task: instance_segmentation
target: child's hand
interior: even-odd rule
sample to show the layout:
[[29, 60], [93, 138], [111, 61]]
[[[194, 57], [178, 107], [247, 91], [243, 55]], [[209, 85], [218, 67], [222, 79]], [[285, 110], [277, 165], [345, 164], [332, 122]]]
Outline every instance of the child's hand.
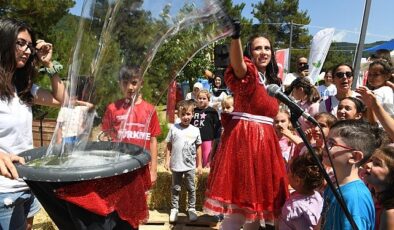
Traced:
[[285, 128], [286, 129], [281, 129], [281, 132], [284, 136], [289, 137], [293, 135], [293, 134], [289, 129]]
[[282, 126], [282, 124], [278, 124], [280, 123], [276, 124], [274, 125], [276, 126], [274, 126], [276, 130], [280, 133], [284, 134], [283, 131], [288, 128]]
[[372, 106], [377, 104], [377, 99], [374, 93], [366, 87], [365, 86], [361, 86], [355, 90], [355, 91], [361, 95], [361, 99], [368, 108], [371, 108]]
[[314, 140], [313, 131], [314, 133], [314, 128], [309, 128], [305, 130], [305, 134], [309, 141], [310, 139], [310, 142], [313, 138]]

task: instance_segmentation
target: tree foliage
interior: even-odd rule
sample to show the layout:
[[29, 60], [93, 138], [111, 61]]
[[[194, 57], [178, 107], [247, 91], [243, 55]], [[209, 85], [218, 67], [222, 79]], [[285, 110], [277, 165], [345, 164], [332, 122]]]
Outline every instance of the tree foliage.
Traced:
[[[165, 104], [165, 94], [169, 83], [175, 76], [178, 82], [187, 81], [192, 85], [205, 69], [215, 71], [214, 62], [214, 46], [218, 44], [229, 43], [229, 38], [218, 41], [213, 44], [204, 44], [200, 42], [205, 39], [201, 34], [212, 34], [217, 28], [202, 22], [195, 24], [185, 24], [175, 33], [163, 40], [159, 47], [152, 47], [151, 43], [158, 40], [164, 33], [169, 31], [172, 25], [168, 20], [168, 16], [172, 10], [170, 4], [161, 9], [160, 17], [153, 17], [152, 13], [143, 9], [144, 0], [122, 1], [122, 5], [113, 12], [109, 11], [114, 1], [104, 0], [96, 0], [94, 14], [91, 18], [83, 18], [69, 14], [69, 9], [75, 4], [75, 0], [59, 0], [55, 1], [47, 0], [34, 1], [20, 0], [6, 0], [0, 2], [0, 17], [13, 17], [21, 19], [32, 25], [39, 37], [49, 41], [54, 44], [54, 58], [62, 63], [65, 68], [60, 74], [66, 78], [69, 74], [67, 69], [72, 62], [79, 31], [83, 30], [83, 37], [80, 42], [82, 51], [78, 57], [81, 67], [80, 74], [94, 77], [96, 98], [92, 98], [97, 102], [99, 111], [103, 111], [106, 104], [119, 95], [112, 93], [118, 91], [117, 76], [121, 64], [136, 65], [151, 64], [145, 75], [142, 91], [145, 99], [154, 103]], [[221, 4], [230, 18], [240, 20], [242, 25], [241, 38], [244, 43], [253, 34], [258, 33], [267, 35], [271, 38], [275, 48], [288, 48], [290, 44], [290, 32], [292, 28], [292, 53], [291, 62], [293, 66], [298, 56], [308, 56], [311, 37], [307, 28], [299, 25], [307, 25], [311, 22], [307, 11], [299, 10], [299, 0], [268, 0], [257, 2], [252, 5], [253, 9], [254, 20], [243, 17], [245, 2], [237, 5], [231, 0], [220, 0]], [[329, 51], [324, 68], [330, 67], [340, 62], [351, 63], [351, 54], [343, 52]], [[181, 6], [181, 14], [188, 15], [193, 9], [193, 5], [187, 5]], [[38, 78], [40, 86], [49, 87], [49, 79], [41, 76]], [[336, 50], [341, 49], [333, 43], [330, 50]], [[148, 60], [152, 54], [156, 54], [154, 60]], [[98, 49], [104, 42], [106, 49]], [[110, 17], [116, 13], [118, 17]], [[85, 23], [81, 26], [81, 20]], [[193, 57], [190, 56], [197, 51]]]
[[0, 1], [0, 17], [3, 18], [7, 17], [12, 18], [17, 18], [22, 20], [30, 24], [34, 29], [37, 33], [39, 38], [46, 39], [49, 29], [53, 26], [64, 16], [69, 13], [69, 9], [75, 5], [75, 0], [40, 0], [36, 1], [26, 0], [6, 0], [4, 1]]

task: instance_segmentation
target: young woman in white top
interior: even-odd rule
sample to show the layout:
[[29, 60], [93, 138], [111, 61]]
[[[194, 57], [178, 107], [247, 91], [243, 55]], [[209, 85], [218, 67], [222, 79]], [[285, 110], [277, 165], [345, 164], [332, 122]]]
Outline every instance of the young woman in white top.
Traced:
[[[30, 229], [32, 224], [34, 215], [39, 211], [39, 205], [26, 184], [23, 180], [18, 179], [18, 175], [13, 162], [24, 163], [24, 159], [16, 155], [22, 152], [33, 148], [32, 133], [32, 105], [37, 104], [51, 106], [60, 106], [64, 98], [64, 86], [60, 78], [57, 74], [60, 68], [56, 68], [51, 60], [52, 56], [52, 44], [46, 42], [42, 40], [36, 41], [33, 30], [26, 23], [13, 19], [0, 19], [0, 35], [1, 39], [0, 48], [0, 169], [1, 173], [0, 180], [0, 229]], [[43, 65], [51, 77], [51, 81], [52, 91], [45, 90], [32, 83], [33, 79], [36, 74], [35, 64]]]
[[220, 119], [220, 115], [222, 111], [222, 102], [227, 95], [225, 86], [223, 88], [222, 79], [220, 76], [215, 76], [211, 91], [211, 96], [209, 106], [213, 107], [218, 113]]

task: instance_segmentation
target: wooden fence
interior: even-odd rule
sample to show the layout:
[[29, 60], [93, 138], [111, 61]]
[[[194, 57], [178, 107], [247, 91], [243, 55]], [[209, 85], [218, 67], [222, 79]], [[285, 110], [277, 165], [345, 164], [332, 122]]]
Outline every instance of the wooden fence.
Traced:
[[39, 120], [33, 120], [33, 129], [32, 127], [33, 135], [33, 143], [34, 147], [48, 146], [50, 144], [51, 140], [52, 137], [57, 124], [56, 119], [45, 119], [41, 121]]

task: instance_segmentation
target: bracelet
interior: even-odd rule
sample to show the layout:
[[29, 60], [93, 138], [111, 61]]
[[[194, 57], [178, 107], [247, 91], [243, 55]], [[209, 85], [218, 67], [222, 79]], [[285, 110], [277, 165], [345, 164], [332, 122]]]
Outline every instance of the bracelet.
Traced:
[[40, 68], [39, 72], [45, 72], [51, 77], [52, 77], [56, 74], [60, 72], [63, 68], [63, 65], [61, 64], [57, 61], [53, 61], [52, 64], [53, 64], [52, 67], [49, 68], [45, 67]]

